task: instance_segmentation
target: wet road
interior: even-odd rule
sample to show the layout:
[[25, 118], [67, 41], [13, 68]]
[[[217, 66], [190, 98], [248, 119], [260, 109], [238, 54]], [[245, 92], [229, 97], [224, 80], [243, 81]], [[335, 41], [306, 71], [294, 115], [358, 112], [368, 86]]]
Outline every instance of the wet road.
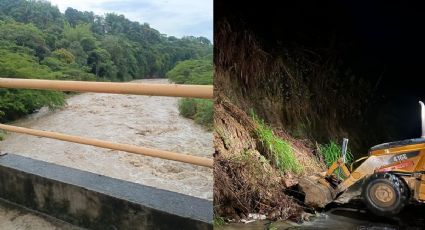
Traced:
[[[212, 158], [213, 149], [212, 134], [190, 120], [180, 116], [178, 110], [178, 98], [125, 95], [83, 93], [69, 98], [65, 107], [56, 111], [50, 111], [45, 109], [24, 119], [14, 122], [14, 125], [37, 129], [52, 131], [122, 143], [148, 147]], [[211, 200], [213, 187], [212, 170], [198, 166], [100, 148], [19, 134], [9, 133], [4, 141], [0, 142], [0, 149], [4, 152], [8, 152], [108, 176], [182, 193]], [[166, 79], [140, 80], [144, 83], [167, 83]]]
[[303, 223], [299, 229], [347, 229], [370, 230], [368, 229], [378, 230], [415, 229], [425, 229], [425, 205], [416, 203], [408, 205], [397, 215], [391, 218], [378, 217], [369, 212], [362, 202], [357, 200], [352, 203], [341, 205], [336, 205], [326, 212], [318, 215], [318, 217], [312, 221]]
[[[413, 230], [425, 229], [425, 205], [412, 205], [406, 206], [404, 210], [398, 215], [392, 218], [388, 218], [378, 217], [368, 212], [362, 204], [356, 202], [355, 205], [350, 204], [346, 205], [333, 207], [326, 212], [317, 214], [311, 221], [307, 221], [303, 223], [296, 223], [288, 221], [280, 221], [276, 222], [264, 221], [258, 221], [253, 223], [245, 224], [240, 223], [236, 224], [229, 224], [220, 229], [232, 230], [243, 229], [254, 230], [277, 229], [292, 229], [313, 230], [317, 229], [352, 230], [402, 230], [406, 229]], [[356, 206], [355, 208], [349, 206]]]

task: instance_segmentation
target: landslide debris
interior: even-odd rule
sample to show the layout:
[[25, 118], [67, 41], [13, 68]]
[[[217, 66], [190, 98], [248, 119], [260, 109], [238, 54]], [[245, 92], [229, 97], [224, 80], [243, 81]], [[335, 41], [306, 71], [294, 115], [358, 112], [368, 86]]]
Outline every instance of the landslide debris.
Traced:
[[296, 140], [281, 130], [274, 130], [275, 135], [285, 141], [291, 146], [293, 153], [301, 168], [298, 172], [280, 170], [277, 166], [272, 148], [258, 137], [258, 125], [252, 117], [225, 98], [220, 96], [216, 98], [214, 120], [215, 124], [214, 143], [216, 151], [214, 155], [214, 212], [216, 216], [237, 221], [248, 217], [251, 212], [265, 215], [272, 220], [281, 219], [300, 220], [303, 212], [303, 208], [297, 199], [286, 194], [288, 190], [298, 183], [298, 178], [324, 170], [323, 164], [312, 154], [311, 145], [306, 141]]

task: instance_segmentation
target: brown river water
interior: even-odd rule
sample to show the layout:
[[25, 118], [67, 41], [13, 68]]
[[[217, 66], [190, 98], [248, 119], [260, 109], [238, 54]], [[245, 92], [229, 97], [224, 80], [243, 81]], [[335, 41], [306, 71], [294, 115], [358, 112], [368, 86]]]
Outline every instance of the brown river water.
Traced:
[[[67, 104], [64, 108], [54, 111], [43, 108], [39, 112], [17, 121], [13, 125], [105, 140], [120, 143], [130, 144], [147, 147], [212, 158], [213, 151], [212, 134], [190, 120], [179, 115], [178, 108], [178, 98], [129, 95], [83, 93], [67, 98]], [[1, 151], [20, 155], [61, 165], [138, 183], [202, 198], [212, 200], [213, 181], [212, 170], [204, 167], [112, 150], [14, 133], [9, 133], [4, 140], [0, 142]], [[146, 79], [138, 82], [147, 83], [167, 83], [167, 79]]]

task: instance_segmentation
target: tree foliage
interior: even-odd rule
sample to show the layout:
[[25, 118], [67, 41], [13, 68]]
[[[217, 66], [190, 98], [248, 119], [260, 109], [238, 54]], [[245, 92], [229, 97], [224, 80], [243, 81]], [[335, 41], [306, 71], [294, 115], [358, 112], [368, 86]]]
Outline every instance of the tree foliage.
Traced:
[[185, 61], [179, 63], [171, 70], [167, 73], [167, 77], [174, 82], [179, 84], [183, 84], [187, 83], [192, 84], [207, 85], [211, 85], [213, 82], [213, 71], [212, 56], [210, 55], [201, 59], [197, 59]]
[[[43, 106], [48, 106], [51, 108], [55, 108], [64, 104], [64, 98], [63, 93], [51, 91], [29, 90], [0, 89], [0, 114], [3, 120], [10, 120], [35, 111]], [[0, 49], [0, 76], [27, 78], [41, 78], [54, 79], [57, 77], [57, 73], [51, 71], [49, 67], [39, 64], [36, 58], [27, 54], [21, 53], [14, 53], [8, 50]]]
[[[200, 59], [194, 59], [180, 62], [171, 70], [166, 74], [169, 79], [174, 82], [180, 84], [212, 85], [213, 79], [213, 66], [212, 55], [208, 55]], [[184, 98], [179, 101], [179, 111], [182, 116], [189, 118], [194, 119], [196, 123], [200, 124], [208, 128], [208, 129], [212, 129], [213, 123], [213, 102], [210, 100], [202, 99]]]

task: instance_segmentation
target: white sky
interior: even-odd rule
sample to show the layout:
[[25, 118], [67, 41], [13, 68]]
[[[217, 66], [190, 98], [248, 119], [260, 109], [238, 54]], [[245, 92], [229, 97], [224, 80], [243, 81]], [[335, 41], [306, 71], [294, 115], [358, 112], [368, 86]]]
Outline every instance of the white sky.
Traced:
[[213, 36], [213, 0], [48, 0], [54, 5], [58, 6], [61, 12], [65, 11], [67, 7], [71, 7], [80, 11], [92, 11], [99, 16], [109, 12], [114, 12], [118, 14], [122, 14], [127, 18], [133, 21], [137, 21], [141, 23], [148, 23], [152, 28], [156, 29], [161, 33], [171, 36], [181, 37], [185, 35], [200, 36], [204, 36], [211, 40]]

